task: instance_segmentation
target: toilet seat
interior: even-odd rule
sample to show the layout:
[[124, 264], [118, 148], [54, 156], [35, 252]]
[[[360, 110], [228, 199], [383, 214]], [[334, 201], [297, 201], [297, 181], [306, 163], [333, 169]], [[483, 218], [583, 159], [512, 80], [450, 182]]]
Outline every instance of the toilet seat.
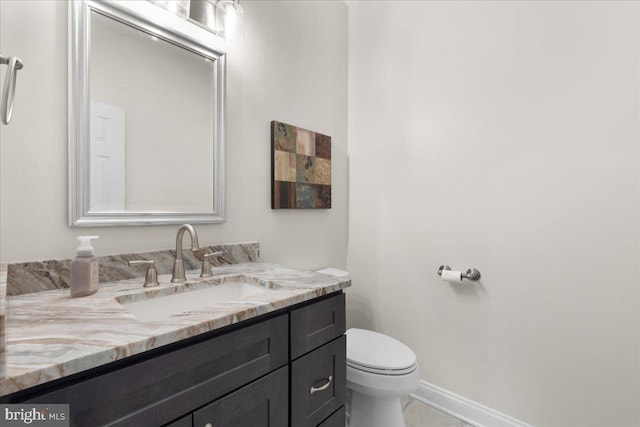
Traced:
[[399, 375], [405, 375], [411, 373], [417, 369], [417, 363], [407, 368], [401, 369], [386, 369], [374, 368], [360, 365], [351, 361], [347, 361], [347, 366], [351, 368], [356, 369], [363, 372], [375, 374], [380, 375], [388, 375], [392, 376]]
[[347, 346], [347, 366], [360, 371], [381, 375], [405, 375], [417, 370], [416, 358], [415, 354], [409, 347], [389, 336], [372, 331], [352, 328], [346, 332], [348, 345]]

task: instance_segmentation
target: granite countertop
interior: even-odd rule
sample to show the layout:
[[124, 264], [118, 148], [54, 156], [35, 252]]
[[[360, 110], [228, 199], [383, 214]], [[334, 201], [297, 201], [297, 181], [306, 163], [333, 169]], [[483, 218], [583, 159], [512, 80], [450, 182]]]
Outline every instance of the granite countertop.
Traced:
[[[315, 272], [293, 269], [266, 263], [250, 262], [213, 268], [213, 278], [198, 279], [199, 271], [187, 272], [187, 282], [179, 284], [170, 283], [170, 275], [159, 275], [160, 287], [142, 288], [143, 277], [102, 284], [97, 294], [79, 298], [70, 298], [68, 288], [7, 297], [6, 305], [6, 368], [0, 379], [0, 396], [6, 395], [188, 338], [343, 289], [350, 286], [350, 279], [331, 276]], [[218, 303], [199, 310], [152, 321], [141, 321], [125, 309], [119, 302], [142, 300], [223, 283], [237, 278], [269, 288], [270, 292], [238, 300]]]
[[[6, 338], [5, 334], [6, 330], [5, 326], [6, 312], [6, 293], [7, 271], [7, 265], [4, 263], [0, 263], [0, 379], [6, 375]], [[0, 396], [3, 389], [0, 386]]]

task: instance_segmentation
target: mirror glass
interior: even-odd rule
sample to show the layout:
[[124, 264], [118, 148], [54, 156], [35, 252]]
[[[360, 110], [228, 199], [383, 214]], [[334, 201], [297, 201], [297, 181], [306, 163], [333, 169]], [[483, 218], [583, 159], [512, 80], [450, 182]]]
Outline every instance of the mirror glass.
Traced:
[[90, 90], [90, 211], [151, 211], [156, 210], [205, 212], [211, 209], [213, 202], [213, 149], [214, 131], [215, 67], [211, 60], [98, 13], [92, 11], [89, 70]]
[[70, 65], [78, 74], [77, 83], [71, 78], [70, 112], [74, 112], [70, 129], [77, 133], [70, 136], [70, 174], [70, 226], [161, 224], [192, 222], [220, 222], [224, 221], [223, 150], [223, 128], [224, 57], [220, 52], [189, 38], [184, 29], [192, 26], [197, 35], [200, 28], [148, 3], [142, 6], [162, 19], [184, 24], [181, 31], [170, 32], [164, 20], [160, 29], [148, 16], [139, 17], [132, 10], [116, 8], [106, 2], [80, 2], [86, 9], [70, 13], [78, 18], [70, 36], [77, 38]]

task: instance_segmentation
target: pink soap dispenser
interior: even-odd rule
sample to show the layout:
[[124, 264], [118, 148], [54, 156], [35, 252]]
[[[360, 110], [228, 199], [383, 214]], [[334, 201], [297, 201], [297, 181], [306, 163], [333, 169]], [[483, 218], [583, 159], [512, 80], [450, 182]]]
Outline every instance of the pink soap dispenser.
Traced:
[[77, 249], [77, 255], [75, 259], [71, 261], [70, 292], [72, 297], [78, 297], [90, 295], [98, 291], [99, 285], [99, 265], [98, 260], [94, 255], [94, 249], [91, 245], [91, 239], [96, 239], [100, 236], [78, 236], [77, 239], [81, 242]]

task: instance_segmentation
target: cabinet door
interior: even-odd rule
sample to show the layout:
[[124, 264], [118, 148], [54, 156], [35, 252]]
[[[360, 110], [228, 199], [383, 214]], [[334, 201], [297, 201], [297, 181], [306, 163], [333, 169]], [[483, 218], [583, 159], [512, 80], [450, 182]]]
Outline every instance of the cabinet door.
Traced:
[[157, 427], [190, 412], [274, 370], [287, 364], [288, 316], [282, 315], [277, 317], [145, 360], [79, 382], [47, 393], [32, 396], [25, 402], [44, 403], [70, 403], [71, 426], [86, 426]]
[[345, 411], [345, 407], [343, 405], [342, 407], [319, 425], [318, 427], [345, 427], [346, 421]]
[[291, 385], [292, 427], [316, 427], [345, 403], [346, 393], [346, 337], [342, 336], [293, 362], [291, 366]]
[[204, 407], [193, 414], [193, 427], [287, 427], [288, 423], [288, 368], [284, 367]]
[[291, 359], [295, 359], [300, 356], [344, 334], [345, 330], [345, 295], [342, 293], [331, 298], [292, 311], [290, 328], [291, 332]]
[[192, 415], [190, 414], [177, 420], [162, 427], [193, 427], [193, 424]]

